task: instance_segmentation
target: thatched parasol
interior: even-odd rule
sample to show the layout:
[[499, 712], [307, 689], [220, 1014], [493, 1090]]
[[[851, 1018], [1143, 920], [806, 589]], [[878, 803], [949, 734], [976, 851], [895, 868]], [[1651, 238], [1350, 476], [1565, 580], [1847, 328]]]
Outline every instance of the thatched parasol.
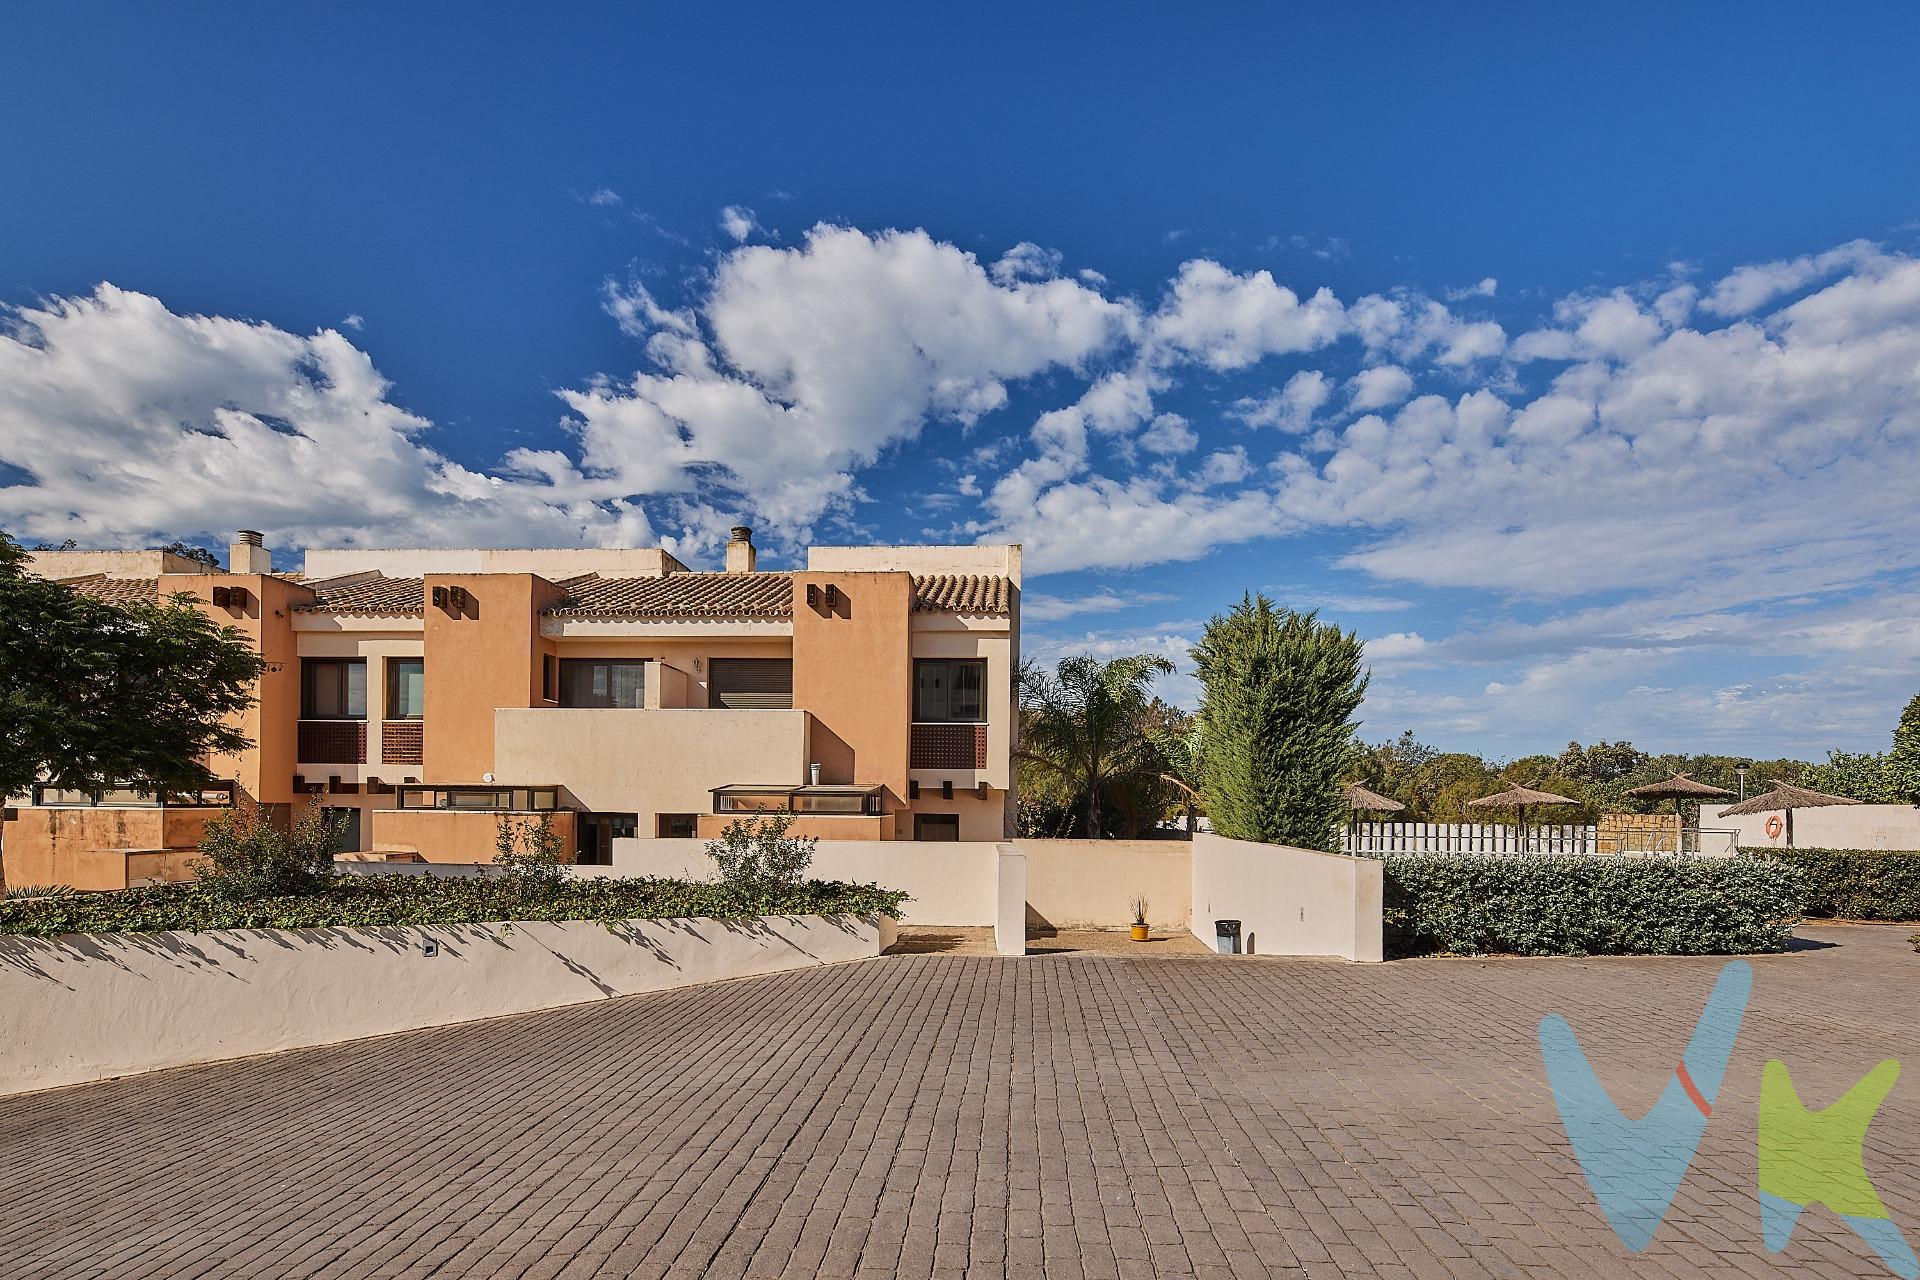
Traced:
[[1344, 784], [1343, 794], [1346, 805], [1350, 811], [1359, 812], [1388, 813], [1404, 810], [1405, 806], [1401, 803], [1371, 790], [1356, 782]]
[[1785, 814], [1785, 847], [1793, 848], [1793, 811], [1798, 808], [1813, 808], [1843, 805], [1856, 805], [1864, 803], [1852, 798], [1834, 795], [1775, 780], [1773, 790], [1721, 810], [1720, 817], [1739, 816], [1781, 811]]
[[1526, 811], [1529, 806], [1544, 805], [1569, 805], [1579, 803], [1569, 798], [1522, 785], [1516, 785], [1506, 790], [1467, 802], [1470, 807], [1503, 808], [1516, 808], [1518, 812], [1518, 823], [1523, 841], [1526, 833]]
[[1684, 827], [1682, 804], [1690, 800], [1696, 801], [1733, 796], [1733, 792], [1694, 780], [1686, 773], [1680, 772], [1663, 782], [1648, 784], [1627, 790], [1626, 795], [1653, 801], [1672, 799], [1675, 804], [1675, 813]]

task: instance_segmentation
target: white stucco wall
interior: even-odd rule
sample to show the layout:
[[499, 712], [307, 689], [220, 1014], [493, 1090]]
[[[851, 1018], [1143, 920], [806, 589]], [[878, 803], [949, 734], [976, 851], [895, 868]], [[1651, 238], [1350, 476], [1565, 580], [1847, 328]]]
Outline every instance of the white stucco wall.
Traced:
[[[808, 877], [875, 885], [912, 894], [903, 909], [903, 924], [952, 926], [990, 926], [996, 921], [996, 842], [820, 841]], [[706, 881], [715, 878], [714, 863], [704, 854], [705, 841], [694, 839], [615, 839], [612, 873], [623, 876], [648, 876]]]
[[[1793, 844], [1800, 848], [1920, 850], [1920, 807], [1901, 805], [1857, 805], [1794, 810], [1793, 818]], [[1736, 830], [1740, 846], [1762, 848], [1785, 847], [1784, 812], [1774, 815], [1782, 818], [1783, 828], [1779, 837], [1769, 837], [1764, 830], [1768, 813], [1718, 817], [1723, 806], [1701, 806], [1701, 827]]]
[[[149, 1071], [592, 1001], [605, 998], [876, 956], [894, 940], [894, 922], [883, 917], [634, 920], [609, 929], [596, 922], [527, 923], [375, 929], [255, 930], [139, 935], [71, 935], [50, 940], [0, 936], [0, 1095]], [[437, 943], [438, 955], [423, 954], [427, 942]]]
[[1027, 892], [1030, 924], [1060, 929], [1121, 928], [1131, 924], [1131, 899], [1137, 895], [1147, 898], [1149, 923], [1161, 929], [1186, 929], [1192, 914], [1192, 844], [1184, 840], [1102, 840], [1022, 839], [1014, 842], [1027, 856]]
[[1229, 839], [1203, 832], [1192, 841], [1192, 933], [1212, 947], [1216, 918], [1241, 919], [1243, 952], [1262, 955], [1333, 956], [1350, 960], [1377, 961], [1383, 959], [1383, 864], [1376, 860]]

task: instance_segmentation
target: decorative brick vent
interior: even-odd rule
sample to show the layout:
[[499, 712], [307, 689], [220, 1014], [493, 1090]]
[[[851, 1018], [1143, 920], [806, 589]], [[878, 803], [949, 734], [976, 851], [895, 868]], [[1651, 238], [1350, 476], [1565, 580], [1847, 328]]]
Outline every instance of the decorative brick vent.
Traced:
[[910, 767], [917, 769], [979, 770], [987, 767], [987, 724], [912, 724], [910, 744]]

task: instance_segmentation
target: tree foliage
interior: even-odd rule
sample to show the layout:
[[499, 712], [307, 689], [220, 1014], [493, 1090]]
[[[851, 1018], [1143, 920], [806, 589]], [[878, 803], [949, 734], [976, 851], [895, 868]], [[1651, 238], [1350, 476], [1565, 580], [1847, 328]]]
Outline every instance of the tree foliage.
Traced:
[[721, 837], [706, 844], [704, 852], [716, 864], [722, 884], [739, 889], [760, 890], [787, 888], [801, 883], [817, 849], [817, 838], [789, 836], [794, 817], [784, 812], [733, 820], [723, 830]]
[[1086, 655], [1062, 658], [1053, 674], [1026, 663], [1020, 675], [1023, 777], [1035, 777], [1072, 797], [1084, 819], [1084, 834], [1093, 839], [1108, 835], [1108, 807], [1116, 792], [1160, 786], [1161, 760], [1152, 737], [1153, 706], [1148, 690], [1154, 677], [1173, 673], [1172, 663], [1158, 655], [1134, 655], [1105, 661]]
[[1204, 693], [1199, 717], [1203, 746], [1200, 774], [1214, 831], [1232, 838], [1326, 850], [1337, 848], [1338, 825], [1346, 814], [1341, 787], [1357, 761], [1354, 717], [1369, 681], [1362, 668], [1363, 648], [1357, 636], [1305, 614], [1277, 607], [1263, 596], [1246, 598], [1228, 614], [1211, 619], [1193, 655]]
[[1899, 801], [1920, 806], [1920, 695], [1916, 695], [1906, 706], [1895, 730], [1886, 770], [1888, 780]]
[[0, 795], [18, 794], [41, 779], [54, 786], [90, 791], [125, 782], [169, 790], [193, 790], [213, 780], [202, 761], [209, 753], [235, 753], [251, 744], [228, 720], [251, 705], [264, 664], [244, 638], [185, 603], [113, 605], [31, 574], [19, 545], [0, 533]]
[[345, 818], [328, 818], [316, 803], [309, 805], [285, 830], [276, 825], [259, 805], [245, 800], [208, 821], [193, 868], [202, 886], [215, 897], [239, 900], [310, 892], [325, 884], [332, 869], [333, 849]]

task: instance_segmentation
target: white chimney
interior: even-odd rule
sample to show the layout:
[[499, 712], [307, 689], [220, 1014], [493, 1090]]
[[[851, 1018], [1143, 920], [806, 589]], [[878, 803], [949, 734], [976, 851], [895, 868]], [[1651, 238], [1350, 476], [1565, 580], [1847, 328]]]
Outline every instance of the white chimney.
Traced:
[[726, 548], [725, 571], [730, 574], [755, 572], [757, 558], [756, 550], [751, 541], [752, 531], [750, 527], [736, 526], [731, 529], [731, 538]]
[[263, 546], [263, 535], [257, 530], [242, 529], [237, 531], [229, 549], [229, 572], [237, 574], [267, 574], [272, 572], [271, 553]]

